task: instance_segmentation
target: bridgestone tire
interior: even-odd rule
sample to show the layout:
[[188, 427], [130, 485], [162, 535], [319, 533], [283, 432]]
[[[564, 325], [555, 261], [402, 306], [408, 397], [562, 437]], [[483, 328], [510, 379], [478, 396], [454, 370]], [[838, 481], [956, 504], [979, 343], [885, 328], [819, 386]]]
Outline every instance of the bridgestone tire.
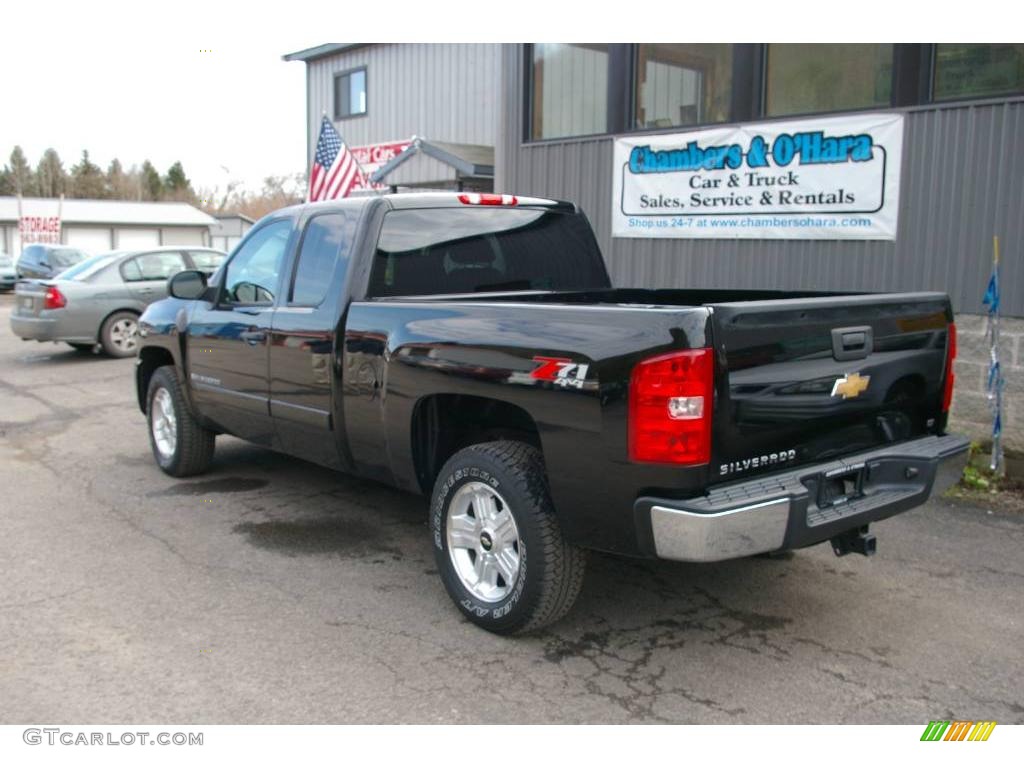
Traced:
[[[147, 394], [147, 423], [150, 442], [154, 457], [159, 467], [167, 474], [174, 477], [185, 477], [203, 473], [208, 470], [213, 458], [215, 445], [215, 433], [198, 424], [189, 410], [183, 396], [178, 378], [173, 367], [164, 366], [157, 369], [151, 377]], [[170, 395], [169, 401], [173, 408], [175, 420], [173, 452], [166, 456], [158, 448], [153, 426], [154, 412], [154, 399], [162, 389]]]
[[[538, 450], [522, 442], [498, 441], [470, 446], [452, 456], [438, 475], [432, 497], [430, 521], [437, 565], [444, 585], [455, 604], [470, 621], [491, 632], [506, 635], [530, 632], [555, 622], [570, 610], [581, 590], [587, 553], [563, 539], [550, 497], [542, 459]], [[449, 552], [448, 535], [449, 506], [461, 487], [472, 482], [486, 484], [504, 499], [518, 529], [519, 567], [517, 578], [504, 599], [488, 603], [474, 595], [463, 582]]]

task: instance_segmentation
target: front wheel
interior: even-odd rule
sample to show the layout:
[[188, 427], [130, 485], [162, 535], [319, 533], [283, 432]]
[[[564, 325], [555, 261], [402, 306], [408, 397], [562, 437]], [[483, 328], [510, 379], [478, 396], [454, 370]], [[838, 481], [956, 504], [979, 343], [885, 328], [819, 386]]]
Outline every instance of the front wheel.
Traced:
[[157, 463], [164, 472], [175, 477], [184, 477], [205, 472], [212, 461], [215, 445], [215, 433], [202, 427], [193, 417], [186, 404], [174, 369], [168, 365], [155, 370], [150, 381], [147, 396], [147, 414], [151, 447]]
[[431, 524], [437, 565], [447, 591], [462, 613], [478, 626], [501, 635], [532, 631], [557, 621], [569, 611], [580, 592], [585, 568], [585, 552], [564, 540], [549, 495], [541, 453], [530, 445], [512, 441], [498, 441], [475, 445], [459, 451], [445, 464], [435, 483], [431, 508]]

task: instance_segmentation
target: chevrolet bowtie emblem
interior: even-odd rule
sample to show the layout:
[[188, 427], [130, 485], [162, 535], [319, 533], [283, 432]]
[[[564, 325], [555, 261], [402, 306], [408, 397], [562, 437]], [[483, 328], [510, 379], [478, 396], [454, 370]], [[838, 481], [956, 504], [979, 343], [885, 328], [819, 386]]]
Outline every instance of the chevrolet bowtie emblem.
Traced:
[[832, 397], [841, 396], [844, 400], [857, 397], [867, 389], [870, 381], [871, 376], [862, 376], [858, 373], [854, 373], [843, 376], [835, 381], [831, 394]]

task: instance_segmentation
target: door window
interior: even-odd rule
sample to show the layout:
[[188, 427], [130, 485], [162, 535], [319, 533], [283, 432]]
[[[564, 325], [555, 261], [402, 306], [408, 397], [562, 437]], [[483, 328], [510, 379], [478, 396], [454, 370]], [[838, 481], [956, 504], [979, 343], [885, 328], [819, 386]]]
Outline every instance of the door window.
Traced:
[[339, 261], [343, 261], [342, 273], [347, 262], [355, 227], [355, 219], [341, 212], [317, 216], [310, 220], [306, 227], [296, 268], [290, 301], [294, 304], [308, 306], [317, 306], [324, 300], [336, 265]]
[[292, 227], [289, 220], [279, 220], [268, 224], [251, 234], [236, 252], [227, 267], [224, 283], [223, 301], [230, 304], [269, 305], [273, 303], [280, 273]]

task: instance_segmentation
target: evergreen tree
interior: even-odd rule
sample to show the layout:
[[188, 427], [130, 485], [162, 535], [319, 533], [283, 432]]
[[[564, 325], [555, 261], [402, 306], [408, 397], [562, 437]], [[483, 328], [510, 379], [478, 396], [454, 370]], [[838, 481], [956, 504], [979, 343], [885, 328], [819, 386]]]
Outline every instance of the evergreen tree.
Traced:
[[140, 173], [141, 177], [142, 199], [152, 201], [158, 201], [163, 199], [163, 183], [159, 174], [148, 159], [142, 165]]
[[37, 195], [37, 191], [35, 176], [20, 146], [15, 146], [10, 156], [9, 170], [12, 193], [28, 197]]
[[174, 163], [169, 169], [164, 179], [165, 197], [172, 200], [188, 202], [194, 202], [196, 199], [196, 195], [180, 161]]
[[40, 196], [50, 198], [58, 197], [66, 191], [67, 183], [67, 174], [57, 152], [52, 148], [48, 148], [44, 153], [36, 168], [36, 179]]
[[81, 160], [71, 170], [71, 191], [73, 197], [81, 199], [101, 199], [105, 197], [105, 178], [101, 169], [89, 159], [88, 150], [83, 150]]

